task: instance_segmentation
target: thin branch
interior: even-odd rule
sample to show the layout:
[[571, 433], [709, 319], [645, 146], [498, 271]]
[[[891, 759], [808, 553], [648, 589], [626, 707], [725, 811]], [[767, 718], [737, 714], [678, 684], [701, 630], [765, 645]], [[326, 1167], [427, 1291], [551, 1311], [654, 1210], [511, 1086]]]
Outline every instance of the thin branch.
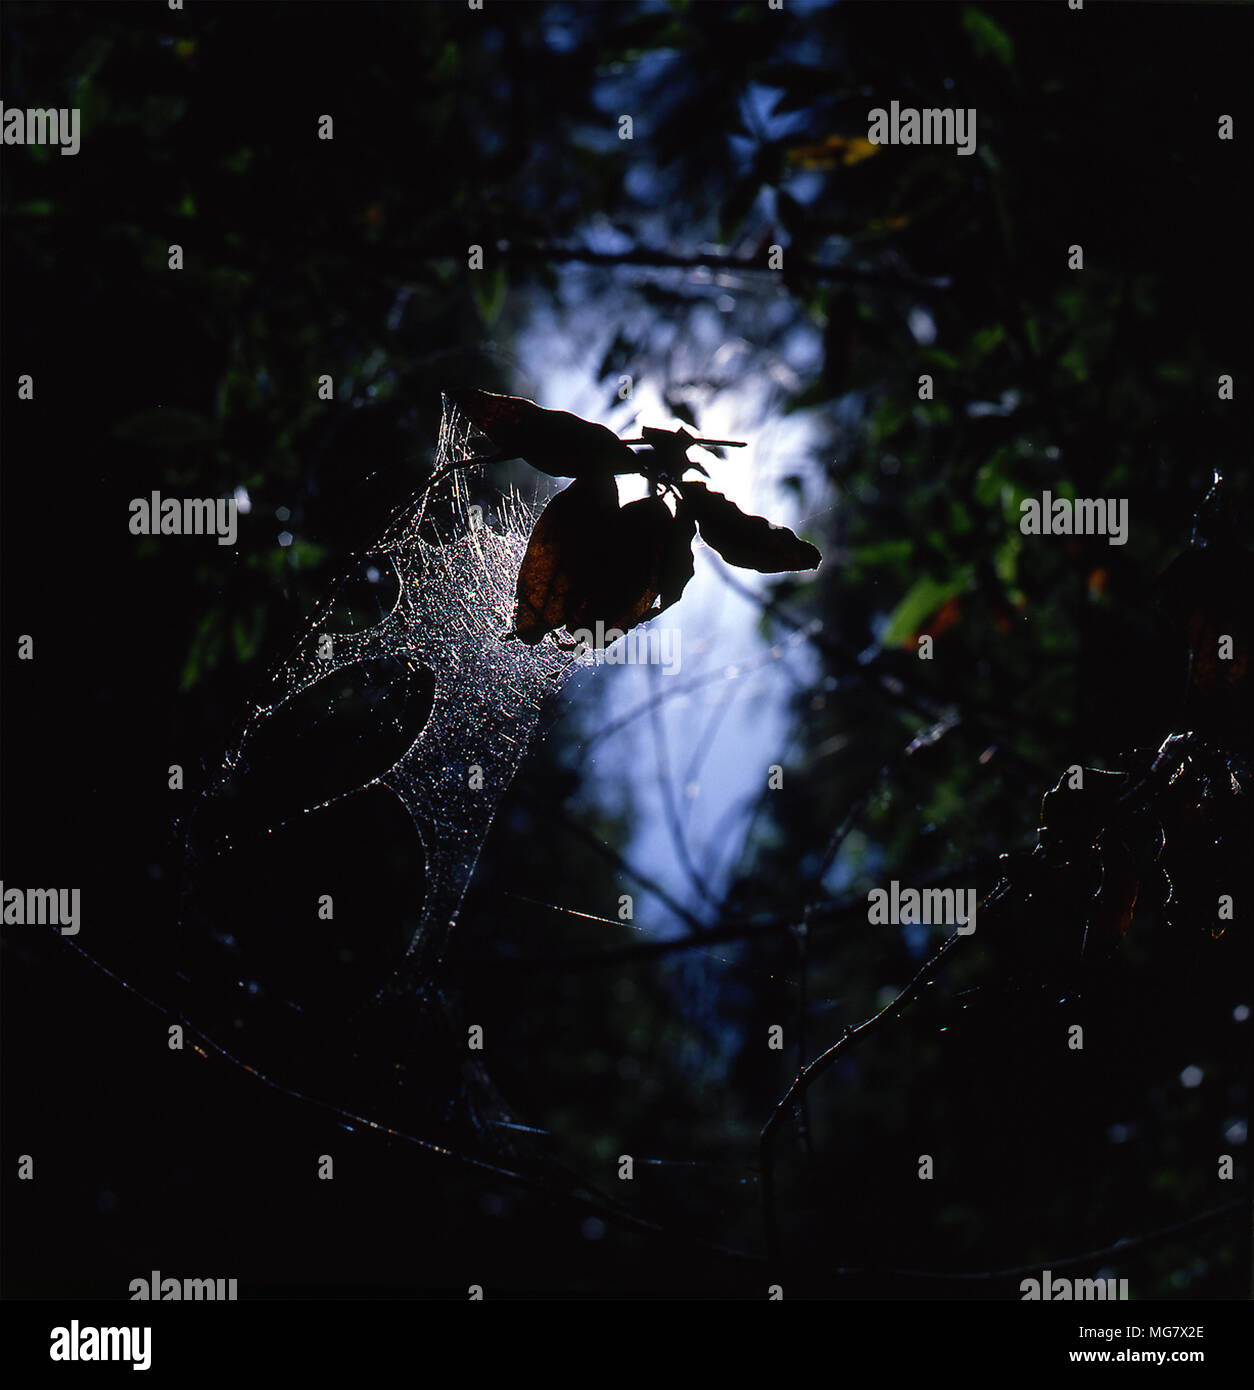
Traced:
[[[718, 272], [781, 274], [764, 261], [714, 253], [678, 254], [647, 247], [636, 247], [629, 251], [614, 253], [543, 243], [526, 244], [501, 241], [496, 244], [495, 252], [507, 262], [516, 264], [575, 263], [609, 268], [636, 267], [647, 269], [707, 269]], [[923, 294], [946, 293], [953, 287], [950, 277], [917, 277], [857, 267], [827, 264], [792, 256], [788, 260], [788, 274], [797, 278], [907, 290]]]
[[766, 1230], [768, 1259], [773, 1265], [779, 1257], [778, 1225], [775, 1205], [773, 1144], [779, 1128], [790, 1110], [797, 1106], [814, 1081], [831, 1067], [843, 1049], [855, 1039], [863, 1041], [901, 1015], [931, 981], [937, 967], [962, 936], [955, 931], [894, 999], [876, 1014], [860, 1024], [847, 1026], [834, 1044], [800, 1072], [787, 1092], [775, 1107], [762, 1130], [760, 1138], [760, 1157], [764, 1218]]
[[[557, 954], [511, 955], [500, 968], [515, 972], [521, 968], [548, 970], [593, 969], [662, 957], [672, 953], [702, 949], [710, 946], [783, 934], [796, 929], [796, 919], [772, 918], [767, 920], [725, 922], [718, 926], [701, 927], [687, 935], [662, 939], [634, 940], [629, 944], [591, 951]], [[855, 917], [865, 917], [868, 899], [862, 894], [825, 907], [815, 908], [808, 922], [808, 933], [813, 935], [818, 927], [831, 927]], [[950, 870], [918, 880], [924, 888], [941, 887], [949, 883], [967, 881], [996, 861], [969, 862]], [[501, 895], [571, 916], [618, 926], [625, 924], [557, 904], [543, 902], [503, 889]], [[492, 970], [494, 958], [490, 956], [476, 960], [476, 970]], [[629, 865], [624, 865], [626, 872], [633, 873]]]
[[704, 924], [654, 879], [629, 862], [623, 854], [606, 843], [578, 819], [562, 807], [544, 803], [524, 790], [523, 799], [549, 814], [558, 822], [656, 897], [689, 927], [690, 931], [699, 935], [705, 932]]

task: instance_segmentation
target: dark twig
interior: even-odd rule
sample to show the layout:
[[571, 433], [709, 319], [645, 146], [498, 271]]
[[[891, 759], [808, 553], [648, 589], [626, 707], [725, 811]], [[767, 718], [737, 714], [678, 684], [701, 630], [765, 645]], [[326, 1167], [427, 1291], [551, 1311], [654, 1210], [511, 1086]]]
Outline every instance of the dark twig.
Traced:
[[[560, 954], [511, 955], [503, 962], [490, 955], [476, 962], [476, 970], [500, 968], [515, 972], [520, 969], [553, 970], [594, 969], [615, 966], [728, 943], [783, 935], [796, 927], [795, 919], [772, 918], [765, 920], [734, 920], [696, 930], [686, 935], [661, 939], [635, 939], [621, 946]], [[829, 928], [855, 917], [865, 918], [867, 899], [863, 894], [822, 909], [816, 909], [808, 921], [808, 934], [813, 935], [820, 928]], [[919, 880], [920, 887], [939, 887], [958, 882], [966, 882], [994, 862], [966, 864]], [[528, 902], [574, 917], [616, 925], [617, 921], [551, 903], [542, 903], [507, 890], [502, 896]]]
[[[609, 268], [632, 267], [647, 269], [707, 269], [720, 272], [781, 274], [765, 262], [715, 253], [678, 254], [645, 247], [619, 253], [597, 252], [583, 248], [542, 244], [522, 244], [497, 242], [496, 251], [505, 261], [520, 264], [549, 263], [575, 263]], [[793, 256], [788, 263], [788, 274], [796, 278], [909, 290], [923, 294], [947, 293], [953, 284], [949, 277], [915, 277], [856, 267], [820, 263]]]
[[834, 1044], [802, 1070], [772, 1112], [762, 1130], [760, 1138], [760, 1157], [764, 1218], [766, 1231], [768, 1259], [773, 1265], [779, 1258], [778, 1226], [775, 1206], [773, 1142], [784, 1118], [797, 1105], [813, 1083], [833, 1065], [842, 1050], [855, 1039], [863, 1041], [901, 1015], [931, 981], [937, 967], [961, 937], [955, 931], [894, 999], [876, 1014], [859, 1024], [847, 1026]]
[[704, 924], [655, 880], [629, 861], [623, 854], [607, 844], [576, 817], [561, 807], [540, 802], [538, 798], [528, 797], [524, 790], [524, 798], [550, 815], [555, 820], [655, 896], [688, 926], [689, 930], [699, 937], [705, 930]]

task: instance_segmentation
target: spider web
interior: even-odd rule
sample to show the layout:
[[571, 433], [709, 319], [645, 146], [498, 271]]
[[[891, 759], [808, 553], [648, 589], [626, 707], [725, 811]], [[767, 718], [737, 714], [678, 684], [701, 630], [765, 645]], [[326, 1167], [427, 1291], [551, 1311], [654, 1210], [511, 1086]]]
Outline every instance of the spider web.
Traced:
[[[538, 510], [512, 491], [502, 497], [496, 526], [483, 522], [481, 508], [471, 509], [466, 471], [456, 467], [480, 452], [470, 442], [475, 430], [466, 418], [446, 401], [436, 452], [434, 482], [394, 520], [371, 551], [371, 558], [390, 567], [397, 585], [395, 604], [381, 621], [361, 632], [333, 633], [336, 603], [334, 598], [312, 623], [302, 642], [274, 675], [274, 697], [253, 709], [241, 740], [226, 762], [231, 777], [245, 764], [248, 746], [261, 726], [297, 696], [365, 663], [388, 661], [433, 678], [430, 712], [416, 738], [386, 770], [352, 791], [379, 785], [392, 791], [411, 816], [426, 856], [426, 880], [419, 920], [409, 944], [409, 978], [414, 982], [437, 966], [495, 812], [535, 732], [545, 698], [558, 690], [577, 658], [549, 640], [534, 648], [502, 639], [512, 623], [515, 578]], [[301, 809], [308, 813], [332, 803], [334, 795]]]
[[[512, 624], [515, 579], [541, 504], [479, 486], [472, 460], [490, 449], [446, 398], [430, 482], [353, 562], [244, 712], [240, 729], [180, 830], [184, 869], [178, 916], [163, 982], [151, 981], [150, 963], [132, 958], [113, 978], [182, 1024], [195, 1050], [219, 1058], [338, 1125], [450, 1161], [474, 1183], [497, 1184], [548, 1211], [554, 1201], [654, 1234], [670, 1230], [667, 1218], [638, 1211], [566, 1136], [534, 1127], [497, 1088], [491, 1054], [468, 1047], [463, 977], [447, 946], [500, 802], [540, 731], [546, 705], [576, 669], [595, 660], [549, 638], [534, 647], [504, 638]], [[708, 1174], [707, 1161], [648, 1157], [649, 1168]], [[745, 1254], [694, 1230], [685, 1238], [720, 1257]], [[748, 1178], [737, 1160], [723, 1176], [740, 1201]], [[313, 920], [324, 894], [335, 910]]]
[[[470, 502], [475, 429], [446, 399], [430, 485], [402, 509], [316, 612], [289, 655], [276, 666], [182, 832], [186, 863], [173, 971], [183, 990], [176, 1012], [200, 1044], [291, 1096], [329, 1109], [350, 1128], [373, 1128], [468, 1164], [571, 1192], [576, 1182], [537, 1149], [467, 1045], [465, 1030], [439, 976], [444, 951], [497, 808], [539, 728], [542, 708], [582, 658], [550, 640], [533, 647], [504, 639], [512, 620], [515, 579], [538, 508], [512, 490], [498, 498], [491, 519]], [[308, 926], [313, 895], [296, 889], [343, 844], [354, 858], [341, 872], [321, 944]], [[400, 926], [375, 913], [376, 864], [394, 871], [397, 861], [414, 868], [387, 903], [410, 902]], [[287, 847], [329, 818], [332, 826], [303, 861]], [[365, 578], [378, 619], [362, 627], [354, 577]], [[358, 900], [349, 925], [339, 923], [348, 896]], [[384, 764], [359, 777], [363, 758]]]

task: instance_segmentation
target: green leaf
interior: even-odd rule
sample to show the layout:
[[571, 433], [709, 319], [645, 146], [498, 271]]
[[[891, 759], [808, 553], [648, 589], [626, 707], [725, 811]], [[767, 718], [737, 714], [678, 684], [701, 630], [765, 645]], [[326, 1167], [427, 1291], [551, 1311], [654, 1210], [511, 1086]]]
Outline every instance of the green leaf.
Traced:
[[945, 601], [968, 589], [971, 576], [970, 569], [965, 569], [944, 582], [925, 576], [912, 585], [895, 609], [880, 639], [881, 647], [901, 646]]
[[891, 540], [885, 540], [859, 547], [855, 552], [853, 559], [859, 568], [892, 567], [908, 562], [914, 550], [914, 542], [907, 538]]
[[1083, 383], [1087, 381], [1089, 375], [1087, 363], [1084, 351], [1079, 345], [1073, 345], [1058, 358], [1059, 366], [1066, 370], [1076, 381]]
[[994, 568], [997, 575], [1004, 585], [1011, 589], [1016, 583], [1018, 575], [1018, 560], [1021, 547], [1022, 537], [1016, 529], [998, 548], [994, 557]]
[[192, 689], [205, 674], [216, 668], [221, 657], [223, 646], [222, 622], [224, 614], [216, 605], [203, 615], [192, 638], [180, 680], [180, 687], [184, 692]]
[[1003, 325], [999, 324], [977, 330], [972, 339], [972, 350], [977, 359], [985, 357], [1006, 340], [1006, 333]]
[[484, 326], [491, 326], [497, 319], [504, 304], [507, 282], [503, 265], [498, 264], [490, 273], [477, 275], [474, 280], [474, 295]]
[[1014, 62], [1014, 43], [1004, 29], [986, 13], [972, 6], [965, 6], [962, 13], [963, 27], [972, 40], [975, 51], [979, 57], [991, 56], [1009, 68]]
[[236, 658], [241, 664], [251, 660], [257, 651], [263, 625], [261, 612], [254, 612], [250, 621], [237, 614], [231, 621], [231, 636]]

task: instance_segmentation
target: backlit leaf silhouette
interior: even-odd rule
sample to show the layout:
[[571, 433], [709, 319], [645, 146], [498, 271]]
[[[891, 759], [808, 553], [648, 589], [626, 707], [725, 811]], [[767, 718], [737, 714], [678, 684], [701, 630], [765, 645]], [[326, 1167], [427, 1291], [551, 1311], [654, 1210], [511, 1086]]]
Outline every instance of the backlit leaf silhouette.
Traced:
[[[622, 441], [604, 426], [518, 398], [476, 390], [451, 396], [456, 406], [508, 457], [519, 457], [552, 476], [575, 478], [569, 487], [550, 500], [536, 522], [517, 576], [513, 637], [531, 646], [560, 629], [600, 648], [678, 601], [694, 572], [691, 547], [698, 525], [708, 543], [731, 563], [768, 574], [818, 566], [820, 551], [787, 529], [746, 513], [701, 483], [682, 481], [684, 471], [703, 468], [686, 457], [690, 446], [744, 447], [740, 441], [699, 439], [688, 431], [643, 427], [640, 440]], [[620, 508], [614, 474], [638, 472], [650, 482], [650, 495]], [[637, 455], [631, 445], [645, 446]]]
[[457, 406], [501, 451], [500, 458], [518, 457], [550, 477], [581, 478], [596, 474], [632, 473], [641, 467], [634, 452], [607, 427], [563, 411], [545, 409], [526, 399], [477, 390], [449, 393]]
[[697, 481], [683, 481], [678, 486], [686, 502], [690, 505], [703, 539], [730, 564], [764, 573], [775, 573], [816, 568], [822, 556], [817, 548], [799, 538], [788, 528], [772, 524], [764, 518], [744, 513], [730, 500]]
[[636, 500], [620, 510], [604, 534], [600, 563], [582, 603], [576, 605], [575, 625], [593, 629], [599, 621], [608, 630], [624, 632], [662, 611], [681, 595], [686, 579], [677, 585], [671, 577], [669, 597], [663, 594], [668, 568], [672, 575], [682, 567], [676, 556], [681, 550], [688, 558], [688, 577], [691, 577], [691, 528], [686, 530], [659, 496]]
[[571, 634], [587, 629], [598, 648], [663, 611], [679, 598], [693, 572], [691, 544], [696, 529], [690, 517], [674, 516], [660, 496], [641, 499], [619, 508], [611, 479], [579, 479], [552, 499], [535, 525], [517, 579], [514, 635], [531, 646], [562, 626]]
[[533, 527], [517, 579], [514, 636], [531, 646], [541, 641], [547, 633], [570, 624], [578, 607], [584, 604], [601, 560], [604, 530], [614, 525], [618, 509], [617, 489], [610, 474], [581, 477], [551, 499]]
[[667, 536], [659, 570], [661, 611], [677, 601], [694, 573], [692, 546], [696, 531], [696, 523], [691, 507], [680, 497], [673, 524]]

